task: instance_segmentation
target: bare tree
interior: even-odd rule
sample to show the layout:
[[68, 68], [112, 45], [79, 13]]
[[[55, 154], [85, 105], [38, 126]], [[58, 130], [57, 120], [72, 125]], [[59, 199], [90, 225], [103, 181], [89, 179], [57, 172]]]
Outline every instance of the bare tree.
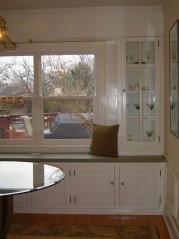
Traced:
[[[93, 100], [88, 98], [83, 98], [86, 96], [94, 96], [95, 92], [94, 75], [94, 55], [83, 54], [85, 55], [43, 55], [41, 58], [41, 74], [42, 96], [57, 97], [58, 100], [44, 100], [44, 112], [60, 112], [58, 111], [69, 113], [73, 116], [78, 116], [83, 124], [88, 128], [93, 117], [92, 111], [93, 107]], [[8, 57], [0, 57], [0, 95], [3, 96], [29, 97], [34, 95], [34, 75], [33, 56], [13, 56]], [[59, 98], [62, 96], [68, 97], [66, 100]], [[79, 97], [79, 99], [75, 99], [72, 97]]]
[[34, 73], [32, 61], [32, 57], [24, 57], [18, 56], [16, 57], [1, 57], [0, 60], [0, 77], [1, 95], [12, 96], [29, 96], [33, 95], [34, 87]]
[[93, 70], [94, 58], [90, 55], [91, 56], [85, 55], [73, 55], [71, 56], [44, 56], [42, 62], [42, 69], [43, 95], [46, 96], [62, 95], [67, 96], [74, 95], [72, 96], [83, 95], [94, 95], [94, 68]]

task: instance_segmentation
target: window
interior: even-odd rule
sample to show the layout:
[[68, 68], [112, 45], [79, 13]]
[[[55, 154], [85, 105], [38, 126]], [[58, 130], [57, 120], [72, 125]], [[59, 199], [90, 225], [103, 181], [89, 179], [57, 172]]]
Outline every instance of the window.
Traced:
[[94, 67], [95, 59], [94, 55], [88, 54], [81, 55], [45, 55], [41, 56], [41, 80], [43, 101], [44, 119], [44, 139], [89, 139], [91, 136], [91, 132], [93, 120], [93, 98], [95, 94], [94, 79]]
[[2, 145], [6, 146], [11, 145], [16, 147], [20, 145], [28, 147], [38, 147], [42, 147], [46, 145], [49, 147], [54, 147], [57, 145], [81, 144], [83, 145], [85, 141], [90, 142], [94, 113], [94, 104], [96, 95], [95, 70], [95, 54], [94, 50], [74, 50], [69, 50], [61, 53], [58, 49], [55, 53], [54, 49], [48, 52], [42, 50], [33, 51], [28, 54], [22, 54], [6, 56], [0, 56], [0, 138]]
[[3, 55], [0, 59], [0, 125], [1, 133], [0, 137], [2, 140], [13, 139], [22, 139], [29, 138], [33, 135], [29, 135], [24, 131], [25, 124], [21, 116], [28, 115], [32, 119], [32, 101], [29, 97], [34, 95], [34, 63], [33, 56], [9, 56], [5, 57]]
[[[44, 137], [46, 139], [83, 139], [90, 138], [93, 119], [93, 98], [95, 93], [94, 80], [94, 55], [82, 54], [84, 55], [41, 55], [41, 82], [38, 93], [36, 90], [37, 98], [43, 98]], [[32, 123], [33, 119], [32, 110], [32, 101], [28, 97], [34, 98], [34, 65], [33, 56], [10, 56], [8, 57], [0, 57], [1, 71], [1, 93], [0, 104], [1, 120], [0, 125], [4, 132], [1, 139], [33, 139], [33, 130]]]
[[16, 152], [25, 153], [29, 152], [54, 153], [84, 153], [89, 152], [91, 133], [93, 123], [106, 124], [116, 124], [118, 113], [117, 109], [116, 72], [116, 42], [74, 42], [76, 43], [38, 44], [20, 44], [15, 51], [6, 51], [1, 53], [0, 60], [0, 152]]

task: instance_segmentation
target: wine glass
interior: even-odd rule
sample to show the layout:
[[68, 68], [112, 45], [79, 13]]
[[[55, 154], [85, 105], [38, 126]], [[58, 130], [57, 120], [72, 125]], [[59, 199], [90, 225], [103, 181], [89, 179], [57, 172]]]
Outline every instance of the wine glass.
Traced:
[[152, 110], [154, 107], [154, 103], [152, 102], [150, 103], [148, 103], [146, 104], [149, 109]]
[[129, 57], [131, 61], [131, 64], [133, 64], [134, 56], [134, 54], [130, 54]]
[[175, 101], [174, 103], [173, 101], [170, 106], [171, 110], [173, 110], [176, 105]]
[[146, 57], [148, 61], [148, 63], [150, 63], [151, 55], [151, 50], [147, 50], [146, 53]]
[[132, 141], [132, 135], [128, 135], [128, 141]]
[[134, 103], [135, 108], [138, 110], [140, 109], [140, 104], [138, 103]]
[[172, 60], [174, 64], [176, 61], [176, 50], [172, 50]]
[[173, 130], [172, 132], [177, 138], [178, 136], [178, 131], [177, 130]]
[[152, 130], [146, 130], [145, 132], [149, 138], [149, 142], [150, 141], [150, 137], [153, 135], [154, 131]]

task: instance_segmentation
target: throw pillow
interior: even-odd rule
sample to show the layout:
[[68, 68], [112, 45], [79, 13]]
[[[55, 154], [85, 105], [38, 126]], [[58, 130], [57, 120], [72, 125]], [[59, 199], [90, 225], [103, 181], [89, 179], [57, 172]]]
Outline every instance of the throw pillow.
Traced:
[[112, 125], [108, 126], [95, 124], [93, 126], [92, 140], [90, 148], [90, 153], [94, 155], [108, 156], [117, 157], [118, 155], [118, 135], [119, 125]]

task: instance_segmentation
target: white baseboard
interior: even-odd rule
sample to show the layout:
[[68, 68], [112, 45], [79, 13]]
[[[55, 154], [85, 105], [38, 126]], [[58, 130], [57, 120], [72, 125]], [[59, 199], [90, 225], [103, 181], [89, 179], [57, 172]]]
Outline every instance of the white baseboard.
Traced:
[[165, 204], [164, 211], [164, 212], [163, 216], [168, 230], [170, 235], [171, 239], [179, 239], [179, 226], [178, 226], [174, 217], [170, 211]]

